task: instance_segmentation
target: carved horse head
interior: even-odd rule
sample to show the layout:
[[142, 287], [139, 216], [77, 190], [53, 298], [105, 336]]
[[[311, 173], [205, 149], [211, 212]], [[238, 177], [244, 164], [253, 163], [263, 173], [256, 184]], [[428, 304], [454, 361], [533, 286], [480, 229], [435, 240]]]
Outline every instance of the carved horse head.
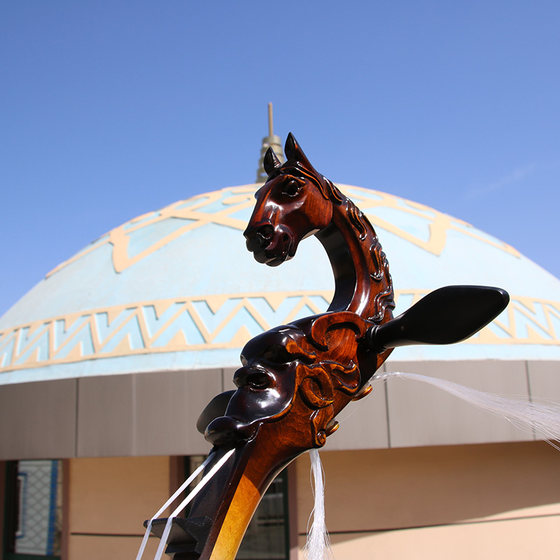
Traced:
[[264, 157], [264, 169], [268, 174], [268, 181], [255, 194], [256, 204], [248, 226], [244, 233], [247, 241], [247, 248], [253, 252], [257, 261], [272, 266], [276, 266], [293, 257], [301, 240], [324, 229], [330, 224], [333, 213], [332, 202], [342, 202], [342, 195], [333, 184], [314, 169], [291, 133], [286, 140], [285, 150], [287, 161], [282, 165], [270, 147]]
[[377, 324], [392, 319], [391, 311], [394, 306], [392, 284], [387, 261], [372, 225], [352, 201], [342, 194], [333, 183], [315, 170], [293, 136], [289, 134], [285, 146], [286, 162], [282, 165], [271, 148], [265, 153], [264, 164], [269, 179], [255, 194], [256, 204], [245, 233], [247, 247], [258, 262], [276, 266], [293, 257], [301, 240], [314, 234], [324, 247], [331, 263], [335, 279], [335, 293], [328, 311], [351, 311]]

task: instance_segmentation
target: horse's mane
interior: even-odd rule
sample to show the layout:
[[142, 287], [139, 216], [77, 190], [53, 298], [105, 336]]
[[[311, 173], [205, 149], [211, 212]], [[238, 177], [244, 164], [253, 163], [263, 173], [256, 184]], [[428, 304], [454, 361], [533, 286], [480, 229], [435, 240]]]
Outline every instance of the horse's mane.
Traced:
[[378, 322], [382, 320], [387, 308], [394, 309], [395, 305], [394, 298], [394, 293], [387, 259], [378, 240], [375, 230], [366, 215], [328, 179], [322, 177], [326, 185], [328, 185], [329, 199], [335, 204], [342, 206], [348, 218], [349, 222], [355, 230], [361, 242], [366, 240], [368, 230], [373, 237], [370, 249], [370, 255], [375, 268], [377, 272], [369, 275], [376, 282], [386, 281], [387, 287], [376, 295], [374, 299], [374, 303], [376, 311], [374, 315], [368, 318], [370, 321]]
[[368, 319], [377, 322], [381, 321], [385, 313], [386, 308], [395, 308], [394, 295], [391, 278], [388, 267], [388, 262], [379, 242], [374, 229], [366, 215], [355, 205], [353, 201], [343, 194], [334, 183], [314, 170], [308, 169], [297, 161], [286, 162], [274, 175], [288, 173], [299, 175], [313, 183], [325, 199], [329, 200], [332, 204], [342, 208], [346, 214], [349, 222], [355, 231], [360, 241], [365, 241], [369, 230], [373, 238], [370, 250], [371, 260], [377, 272], [369, 275], [376, 282], [386, 281], [388, 287], [375, 295], [374, 302], [376, 313]]

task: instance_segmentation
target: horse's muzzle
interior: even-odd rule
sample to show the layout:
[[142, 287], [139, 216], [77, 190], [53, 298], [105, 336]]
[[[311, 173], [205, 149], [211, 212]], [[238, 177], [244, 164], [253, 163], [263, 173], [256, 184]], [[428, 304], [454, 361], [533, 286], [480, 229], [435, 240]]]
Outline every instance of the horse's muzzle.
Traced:
[[247, 249], [254, 253], [264, 250], [271, 242], [274, 236], [274, 227], [270, 224], [263, 224], [255, 227], [249, 226], [244, 233], [246, 240]]
[[252, 252], [256, 261], [271, 266], [277, 266], [281, 264], [292, 257], [295, 252], [295, 245], [292, 240], [293, 237], [288, 229], [280, 226], [276, 228], [270, 224], [266, 223], [255, 227], [248, 227], [244, 233], [248, 250]]

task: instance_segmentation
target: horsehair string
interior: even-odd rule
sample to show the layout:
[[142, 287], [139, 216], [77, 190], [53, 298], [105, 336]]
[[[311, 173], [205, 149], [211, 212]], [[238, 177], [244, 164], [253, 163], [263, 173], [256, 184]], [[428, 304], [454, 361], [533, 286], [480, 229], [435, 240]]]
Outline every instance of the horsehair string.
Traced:
[[207, 457], [204, 462], [200, 465], [195, 470], [173, 494], [149, 520], [147, 526], [144, 536], [137, 555], [136, 560], [141, 560], [143, 554], [146, 546], [154, 519], [158, 518], [177, 498], [196, 478], [203, 470], [210, 461], [210, 457]]
[[387, 372], [373, 378], [372, 382], [394, 378], [407, 379], [427, 383], [482, 409], [504, 418], [517, 428], [524, 431], [534, 432], [545, 439], [549, 444], [560, 451], [559, 447], [552, 442], [560, 440], [560, 404], [552, 402], [530, 402], [517, 398], [506, 397], [481, 391], [446, 380], [416, 373], [402, 372]]
[[216, 463], [191, 492], [179, 505], [168, 518], [157, 550], [153, 560], [160, 560], [167, 542], [171, 528], [173, 519], [177, 517], [196, 496], [233, 454], [236, 450], [233, 448], [225, 453]]
[[312, 487], [314, 495], [314, 506], [308, 522], [308, 532], [306, 544], [304, 549], [308, 560], [324, 560], [332, 557], [328, 533], [326, 528], [325, 515], [324, 490], [324, 473], [318, 449], [313, 449], [309, 451], [311, 462]]
[[[313, 480], [312, 486], [314, 495], [314, 506], [309, 521], [311, 528], [308, 532], [307, 542], [305, 548], [308, 560], [323, 560], [331, 556], [329, 537], [326, 527], [324, 497], [324, 472], [318, 450], [312, 448], [310, 452], [311, 464], [311, 472]], [[168, 539], [173, 519], [177, 517], [227, 461], [234, 452], [233, 448], [225, 454], [212, 468], [184, 500], [179, 505], [169, 517], [166, 523], [154, 560], [160, 560]], [[196, 478], [204, 469], [211, 460], [210, 455], [185, 481], [148, 521], [147, 528], [135, 560], [141, 560], [147, 543], [154, 519], [158, 518]]]
[[[173, 519], [179, 515], [184, 509], [196, 496], [208, 482], [229, 459], [235, 450], [231, 449], [223, 455], [197, 485], [173, 512], [167, 521], [157, 550], [153, 560], [160, 560], [170, 532]], [[177, 498], [201, 473], [211, 460], [211, 456], [208, 456], [202, 464], [195, 470], [154, 515], [149, 521], [141, 544], [137, 555], [136, 560], [141, 560], [143, 554], [145, 549], [154, 519], [158, 518]]]

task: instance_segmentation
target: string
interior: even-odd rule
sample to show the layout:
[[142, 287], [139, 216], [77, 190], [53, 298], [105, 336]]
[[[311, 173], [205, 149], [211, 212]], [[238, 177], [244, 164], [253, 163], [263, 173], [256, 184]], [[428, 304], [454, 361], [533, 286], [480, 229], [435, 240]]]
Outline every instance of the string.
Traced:
[[560, 440], [560, 404], [551, 402], [531, 402], [523, 399], [506, 397], [481, 391], [446, 380], [414, 373], [402, 372], [387, 372], [375, 377], [373, 381], [386, 380], [394, 377], [419, 381], [433, 385], [467, 402], [508, 420], [517, 428], [529, 432], [533, 430], [555, 448], [560, 450], [553, 442]]
[[157, 550], [153, 560], [160, 560], [167, 542], [173, 521], [196, 496], [232, 455], [235, 451], [235, 449], [231, 449], [222, 456], [191, 492], [179, 505], [168, 518]]
[[[317, 449], [310, 450], [311, 468], [311, 472], [313, 480], [312, 486], [314, 495], [314, 506], [308, 524], [308, 532], [307, 541], [304, 549], [307, 555], [308, 560], [326, 560], [332, 557], [328, 533], [326, 528], [325, 515], [324, 492], [324, 474], [319, 453]], [[309, 523], [311, 523], [311, 527], [309, 530]]]
[[202, 464], [198, 467], [195, 470], [173, 494], [149, 520], [147, 526], [144, 536], [137, 555], [136, 560], [141, 560], [149, 537], [154, 519], [158, 518], [176, 499], [196, 478], [204, 469], [211, 459], [209, 455]]

